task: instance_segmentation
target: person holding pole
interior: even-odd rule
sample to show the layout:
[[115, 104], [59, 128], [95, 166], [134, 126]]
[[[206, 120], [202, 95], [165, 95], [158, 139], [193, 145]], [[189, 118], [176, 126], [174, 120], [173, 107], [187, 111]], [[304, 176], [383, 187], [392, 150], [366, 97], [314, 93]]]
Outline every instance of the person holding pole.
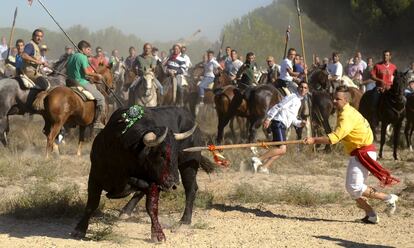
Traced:
[[34, 82], [39, 77], [43, 75], [40, 72], [40, 65], [46, 65], [46, 62], [43, 62], [41, 59], [40, 47], [39, 46], [42, 41], [44, 36], [44, 32], [40, 29], [35, 29], [32, 34], [32, 39], [26, 44], [24, 48], [24, 52], [22, 53], [23, 65], [21, 69], [23, 74], [24, 74], [28, 77]]
[[378, 215], [366, 198], [382, 200], [386, 205], [386, 214], [391, 215], [395, 213], [398, 196], [384, 193], [378, 191], [374, 188], [365, 184], [366, 179], [370, 173], [379, 179], [383, 186], [393, 185], [399, 182], [399, 180], [391, 176], [389, 171], [383, 168], [376, 160], [377, 155], [375, 146], [373, 144], [373, 133], [367, 120], [356, 110], [348, 103], [351, 99], [347, 86], [340, 86], [336, 88], [334, 103], [337, 113], [337, 127], [333, 132], [323, 137], [309, 137], [304, 139], [305, 144], [335, 144], [342, 140], [346, 153], [350, 156], [347, 169], [347, 173], [345, 186], [347, 191], [356, 202], [357, 206], [365, 211], [365, 217], [360, 221], [370, 224], [376, 224], [380, 221]]
[[293, 48], [289, 48], [287, 57], [281, 62], [280, 75], [279, 80], [278, 78], [276, 87], [279, 88], [288, 88], [290, 92], [283, 91], [286, 95], [290, 95], [296, 89], [296, 85], [292, 82], [295, 80], [299, 82], [300, 81], [298, 78], [308, 72], [307, 71], [306, 68], [303, 73], [298, 72], [294, 72], [293, 67], [293, 61], [296, 55], [297, 54], [295, 49]]
[[[294, 93], [282, 99], [282, 101], [275, 105], [267, 112], [267, 116], [263, 124], [264, 128], [268, 128], [270, 125], [273, 135], [273, 141], [286, 141], [286, 131], [290, 126], [292, 124], [298, 127], [304, 127], [307, 121], [297, 119], [298, 113], [301, 106], [301, 100], [308, 92], [308, 84], [303, 80], [299, 85], [297, 93]], [[258, 157], [251, 157], [252, 165], [255, 172], [269, 174], [269, 169], [273, 162], [281, 156], [283, 156], [286, 152], [286, 145], [279, 145]]]

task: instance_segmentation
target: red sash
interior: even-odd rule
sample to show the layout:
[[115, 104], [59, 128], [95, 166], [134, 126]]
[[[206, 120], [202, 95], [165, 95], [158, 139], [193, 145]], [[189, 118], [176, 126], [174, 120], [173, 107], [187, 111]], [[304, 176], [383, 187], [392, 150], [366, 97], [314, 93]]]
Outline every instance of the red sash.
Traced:
[[366, 146], [356, 149], [351, 152], [351, 156], [356, 156], [363, 166], [371, 172], [375, 177], [379, 179], [381, 186], [390, 186], [396, 184], [400, 182], [400, 180], [392, 176], [391, 175], [389, 171], [381, 166], [381, 164], [376, 161], [369, 156], [367, 152], [372, 151], [376, 151], [376, 147], [372, 144], [367, 146]]

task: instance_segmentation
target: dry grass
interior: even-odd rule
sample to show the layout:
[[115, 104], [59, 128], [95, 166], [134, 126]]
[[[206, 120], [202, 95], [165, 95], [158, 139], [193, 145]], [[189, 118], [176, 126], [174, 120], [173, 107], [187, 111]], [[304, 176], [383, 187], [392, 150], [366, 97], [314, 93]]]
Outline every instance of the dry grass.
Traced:
[[260, 190], [256, 189], [253, 185], [242, 183], [237, 187], [235, 191], [228, 196], [230, 200], [234, 202], [249, 203], [260, 203], [277, 204], [284, 203], [294, 205], [309, 207], [313, 206], [317, 206], [342, 202], [345, 198], [342, 192], [334, 192], [330, 193], [320, 192], [316, 192], [304, 186], [294, 184], [287, 187], [279, 191], [272, 189]]
[[53, 188], [45, 181], [39, 180], [36, 184], [26, 187], [25, 191], [20, 195], [12, 199], [7, 202], [3, 203], [2, 212], [18, 218], [46, 218], [44, 217], [52, 218], [73, 217], [80, 214], [84, 207], [84, 203], [81, 198], [79, 191], [79, 187], [73, 184], [71, 185], [66, 185], [65, 187], [58, 189]]

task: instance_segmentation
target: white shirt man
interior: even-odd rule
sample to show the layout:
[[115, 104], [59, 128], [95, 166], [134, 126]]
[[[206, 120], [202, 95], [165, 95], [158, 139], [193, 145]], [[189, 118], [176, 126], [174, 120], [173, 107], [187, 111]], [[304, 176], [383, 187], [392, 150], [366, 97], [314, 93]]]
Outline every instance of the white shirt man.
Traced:
[[272, 120], [278, 121], [284, 124], [286, 128], [290, 127], [292, 124], [300, 128], [302, 121], [297, 119], [298, 113], [301, 106], [301, 100], [304, 98], [296, 93], [290, 95], [283, 98], [281, 102], [275, 105], [270, 109], [268, 110], [267, 115], [267, 119]]
[[204, 94], [205, 90], [209, 88], [209, 85], [213, 83], [215, 78], [214, 71], [216, 69], [222, 69], [221, 65], [218, 63], [214, 57], [213, 58], [214, 54], [211, 50], [208, 53], [208, 59], [206, 63], [204, 65], [204, 75], [203, 79], [200, 83], [199, 86], [199, 90], [200, 104], [203, 104]]
[[339, 61], [339, 54], [334, 52], [332, 55], [332, 58], [333, 62], [329, 64], [328, 63], [327, 70], [329, 74], [330, 78], [330, 79], [336, 81], [341, 80], [343, 73], [343, 67], [342, 65]]
[[293, 77], [289, 74], [288, 70], [292, 70], [293, 72], [293, 65], [292, 60], [288, 59], [290, 58], [285, 58], [282, 62], [280, 66], [280, 76], [279, 78], [284, 81], [292, 82], [293, 81]]

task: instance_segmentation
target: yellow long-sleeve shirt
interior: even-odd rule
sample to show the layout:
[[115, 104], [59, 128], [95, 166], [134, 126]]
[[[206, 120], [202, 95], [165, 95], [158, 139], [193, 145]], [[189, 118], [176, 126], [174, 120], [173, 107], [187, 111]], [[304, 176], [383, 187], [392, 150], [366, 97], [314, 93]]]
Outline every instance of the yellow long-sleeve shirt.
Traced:
[[373, 134], [369, 124], [367, 120], [354, 108], [347, 103], [344, 107], [342, 111], [338, 112], [336, 129], [331, 133], [327, 135], [333, 145], [342, 140], [346, 153], [349, 154], [354, 150], [358, 148], [372, 144], [373, 140]]

